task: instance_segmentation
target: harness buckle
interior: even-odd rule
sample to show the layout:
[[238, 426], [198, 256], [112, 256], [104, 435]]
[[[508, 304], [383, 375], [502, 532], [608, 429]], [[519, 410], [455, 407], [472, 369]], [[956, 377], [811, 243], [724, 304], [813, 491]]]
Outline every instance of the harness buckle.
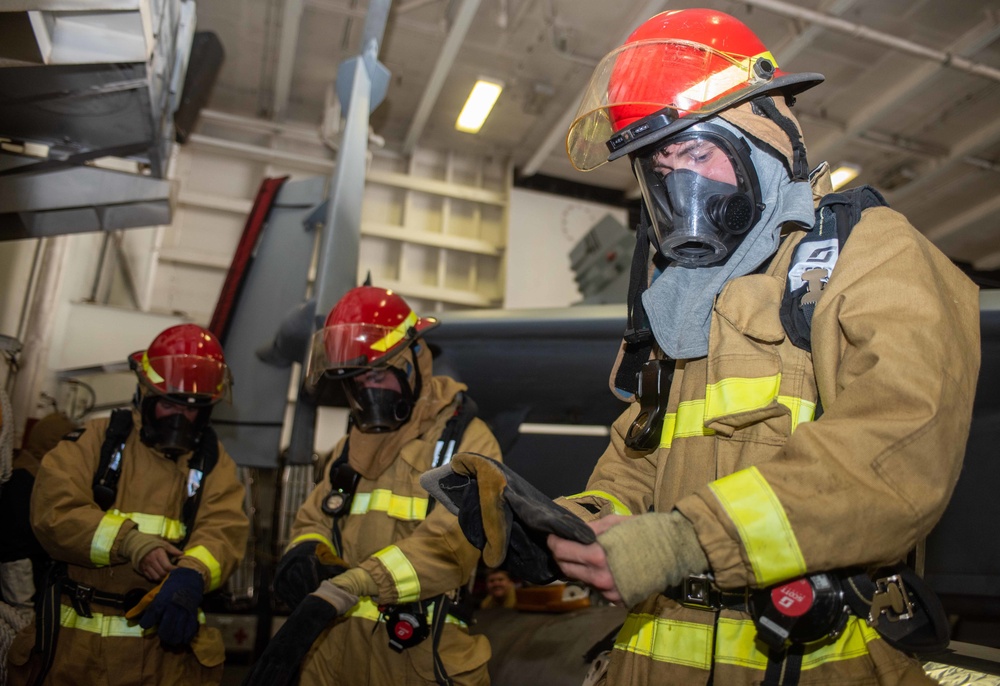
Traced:
[[698, 609], [711, 610], [718, 609], [719, 604], [710, 579], [705, 575], [690, 575], [682, 581], [682, 596], [680, 602], [682, 606]]
[[871, 601], [871, 608], [867, 620], [870, 626], [875, 627], [883, 615], [890, 622], [897, 622], [911, 619], [914, 615], [914, 608], [910, 599], [910, 595], [900, 575], [896, 574], [874, 580], [876, 591]]
[[829, 280], [831, 270], [824, 268], [812, 268], [803, 272], [801, 278], [806, 283], [807, 293], [802, 296], [800, 307], [811, 304], [815, 305], [818, 301]]
[[79, 615], [88, 618], [92, 618], [91, 603], [93, 599], [94, 589], [92, 587], [76, 582], [70, 594], [70, 600], [75, 612]]

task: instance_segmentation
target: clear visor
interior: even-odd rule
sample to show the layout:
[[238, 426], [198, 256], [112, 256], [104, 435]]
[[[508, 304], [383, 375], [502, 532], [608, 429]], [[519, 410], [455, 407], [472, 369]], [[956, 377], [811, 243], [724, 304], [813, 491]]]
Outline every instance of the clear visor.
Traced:
[[[604, 57], [595, 70], [567, 136], [567, 152], [574, 167], [582, 171], [589, 171], [605, 163], [609, 153], [606, 143], [621, 129], [655, 112], [669, 108], [677, 118], [695, 114], [709, 114], [726, 108], [745, 97], [746, 90], [771, 79], [776, 63], [768, 51], [752, 57], [721, 52], [703, 44], [676, 40], [643, 40], [621, 46]], [[769, 60], [767, 67], [755, 67], [763, 58]]]
[[340, 376], [346, 378], [370, 369], [387, 366], [391, 359], [407, 348], [399, 343], [409, 340], [407, 333], [410, 327], [392, 328], [364, 323], [351, 323], [326, 327], [313, 334], [310, 349], [310, 355], [307, 367], [307, 382], [314, 386], [326, 372], [335, 372]]
[[215, 359], [192, 355], [173, 355], [149, 358], [144, 352], [139, 362], [137, 372], [140, 379], [153, 393], [166, 396], [174, 401], [187, 406], [197, 406], [210, 405], [222, 400], [231, 401], [231, 375], [227, 365]]

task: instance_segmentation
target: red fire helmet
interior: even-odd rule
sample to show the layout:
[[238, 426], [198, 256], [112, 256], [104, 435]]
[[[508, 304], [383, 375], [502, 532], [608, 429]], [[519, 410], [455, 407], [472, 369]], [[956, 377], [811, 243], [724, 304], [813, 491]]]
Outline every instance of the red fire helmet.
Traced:
[[773, 56], [755, 34], [740, 20], [719, 11], [704, 9], [684, 9], [660, 13], [640, 25], [621, 46], [607, 55], [596, 68], [567, 137], [567, 151], [573, 165], [581, 171], [588, 171], [639, 148], [654, 143], [718, 112], [769, 92], [793, 95], [819, 84], [825, 77], [815, 73], [792, 74], [781, 70]]
[[438, 325], [438, 320], [428, 317], [418, 317], [403, 298], [392, 290], [371, 286], [360, 286], [348, 291], [327, 316], [324, 328], [316, 332], [313, 337], [307, 374], [310, 383], [315, 384], [326, 371], [333, 371], [340, 378], [347, 378], [371, 369], [384, 366], [409, 347], [425, 332]]
[[169, 328], [158, 334], [146, 350], [133, 353], [129, 359], [131, 367], [144, 387], [155, 394], [164, 395], [186, 405], [210, 405], [230, 396], [231, 378], [220, 342], [211, 332], [195, 324], [180, 324]]

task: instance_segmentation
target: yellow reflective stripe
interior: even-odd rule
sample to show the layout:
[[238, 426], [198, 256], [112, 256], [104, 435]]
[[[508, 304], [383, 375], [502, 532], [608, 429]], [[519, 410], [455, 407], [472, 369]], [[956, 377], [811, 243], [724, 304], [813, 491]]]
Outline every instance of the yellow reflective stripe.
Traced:
[[396, 327], [380, 340], [372, 343], [371, 349], [376, 351], [385, 352], [389, 350], [405, 337], [408, 330], [417, 324], [418, 319], [415, 313], [411, 310], [409, 314], [403, 322]]
[[592, 490], [579, 493], [565, 497], [570, 500], [586, 497], [596, 497], [606, 500], [612, 504], [614, 514], [625, 515], [632, 515], [632, 511], [617, 498], [610, 494], [599, 490]]
[[669, 448], [675, 438], [714, 435], [714, 431], [705, 427], [705, 420], [764, 408], [776, 399], [790, 410], [793, 432], [800, 423], [813, 420], [816, 404], [799, 397], [779, 395], [781, 374], [772, 376], [752, 378], [736, 377], [727, 378], [706, 387], [706, 399], [680, 402], [677, 412], [665, 415], [660, 447]]
[[221, 566], [217, 560], [205, 546], [197, 545], [184, 551], [184, 555], [191, 557], [203, 563], [208, 569], [210, 573], [210, 581], [208, 591], [214, 590], [220, 586], [222, 573]]
[[714, 626], [655, 617], [644, 614], [629, 614], [616, 640], [615, 649], [638, 654], [657, 661], [677, 664], [704, 670], [711, 670]]
[[[346, 612], [344, 616], [364, 619], [375, 622], [385, 620], [378, 608], [378, 606], [369, 596], [361, 596], [358, 603]], [[451, 615], [446, 615], [446, 623], [462, 627], [468, 626], [465, 622]], [[428, 617], [428, 621], [432, 620], [433, 616], [433, 612], [429, 610]]]
[[806, 567], [801, 551], [781, 503], [767, 482], [756, 467], [750, 467], [712, 482], [709, 486], [736, 527], [753, 568], [758, 585], [765, 586], [804, 574]]
[[[60, 623], [62, 627], [99, 634], [103, 637], [141, 637], [156, 634], [156, 627], [143, 630], [138, 623], [138, 618], [131, 621], [120, 615], [107, 615], [92, 611], [92, 617], [85, 617], [77, 614], [71, 606], [60, 605]], [[203, 611], [198, 610], [198, 620], [200, 624], [205, 624], [206, 618]]]
[[707, 436], [714, 435], [714, 430], [704, 427], [705, 415], [705, 400], [693, 400], [680, 403], [676, 413], [670, 413], [665, 416], [660, 445], [664, 448], [669, 448], [674, 438], [680, 438], [694, 436]]
[[772, 376], [750, 378], [740, 377], [729, 377], [706, 387], [705, 417], [710, 418], [732, 415], [766, 407], [778, 396], [781, 378], [780, 374]]
[[397, 495], [386, 489], [377, 489], [369, 493], [357, 493], [352, 500], [350, 515], [364, 514], [370, 511], [377, 511], [386, 512], [390, 517], [407, 521], [420, 521], [426, 518], [428, 503], [428, 499], [424, 497], [412, 497]]
[[113, 510], [104, 514], [96, 529], [91, 543], [90, 558], [92, 563], [98, 567], [110, 565], [110, 551], [122, 525], [127, 521], [126, 517]]
[[183, 522], [160, 515], [153, 515], [141, 513], [132, 513], [122, 512], [116, 509], [108, 511], [136, 522], [140, 532], [159, 536], [172, 541], [182, 540], [187, 530]]
[[785, 396], [779, 395], [778, 398], [779, 403], [789, 408], [791, 415], [791, 420], [792, 424], [791, 429], [793, 433], [800, 423], [812, 421], [815, 417], [815, 413], [816, 403], [805, 400], [805, 399], [792, 396]]
[[[768, 655], [757, 648], [756, 630], [751, 620], [720, 617], [718, 621], [715, 660], [720, 663], [760, 670], [766, 670], [768, 663]], [[868, 653], [867, 644], [879, 638], [878, 633], [859, 618], [851, 616], [839, 637], [834, 642], [818, 641], [812, 644], [815, 648], [807, 644], [802, 659], [801, 669], [805, 671], [827, 663], [851, 659], [863, 656]]]
[[307, 541], [314, 540], [323, 544], [330, 548], [334, 553], [338, 553], [334, 545], [330, 539], [318, 533], [307, 533], [296, 537], [290, 542], [286, 548], [286, 552], [297, 545]]
[[381, 561], [393, 578], [398, 597], [397, 602], [402, 603], [415, 601], [420, 598], [420, 583], [416, 571], [404, 553], [396, 545], [391, 545], [372, 555]]

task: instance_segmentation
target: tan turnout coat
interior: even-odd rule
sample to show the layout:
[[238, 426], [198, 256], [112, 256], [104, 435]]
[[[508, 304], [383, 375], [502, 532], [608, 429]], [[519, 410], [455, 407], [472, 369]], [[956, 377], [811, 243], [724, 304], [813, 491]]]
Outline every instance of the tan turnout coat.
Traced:
[[[440, 375], [426, 384], [420, 401], [433, 397], [436, 403], [448, 403], [435, 416], [422, 420], [416, 411], [413, 421], [422, 421], [418, 437], [403, 446], [397, 458], [375, 479], [360, 478], [349, 514], [338, 521], [343, 549], [339, 554], [351, 565], [367, 570], [379, 586], [377, 604], [388, 605], [426, 599], [453, 591], [469, 581], [481, 555], [463, 536], [456, 517], [438, 505], [427, 514], [429, 497], [419, 483], [420, 474], [431, 468], [436, 443], [457, 406], [456, 394], [467, 387]], [[374, 601], [367, 597], [319, 638], [302, 666], [302, 685], [337, 684], [392, 686], [435, 683], [430, 638], [398, 654], [387, 646], [389, 638]], [[438, 651], [449, 676], [456, 685], [489, 684], [487, 665], [491, 652], [485, 636], [470, 636], [465, 625], [451, 617], [447, 618]], [[335, 549], [332, 539], [333, 518], [323, 513], [321, 505], [329, 490], [328, 469], [324, 469], [324, 476], [298, 512], [288, 548], [313, 539]], [[473, 418], [455, 451], [473, 451], [500, 461], [499, 445], [484, 422]], [[344, 449], [343, 438], [329, 457], [336, 460]]]
[[[69, 578], [107, 593], [123, 594], [133, 589], [149, 590], [155, 585], [136, 572], [118, 548], [125, 533], [137, 527], [143, 532], [159, 535], [176, 544], [183, 536], [182, 508], [185, 501], [190, 452], [174, 461], [142, 444], [139, 438], [140, 416], [133, 410], [134, 427], [125, 444], [116, 501], [106, 513], [94, 502], [92, 484], [109, 420], [105, 417], [88, 422], [77, 440], [63, 440], [43, 458], [32, 493], [31, 522], [39, 541], [53, 558], [67, 563]], [[193, 686], [220, 683], [225, 653], [220, 631], [203, 623], [189, 650], [164, 651], [154, 629], [143, 631], [136, 621], [125, 621], [123, 610], [92, 604], [92, 619], [76, 614], [63, 593], [59, 633], [53, 665], [44, 683], [54, 686], [148, 684]], [[237, 478], [235, 464], [220, 443], [218, 463], [202, 481], [202, 496], [193, 531], [177, 564], [197, 570], [205, 579], [205, 592], [219, 588], [243, 557], [249, 523], [243, 509], [244, 488]], [[30, 654], [35, 638], [33, 623], [18, 635], [10, 652], [12, 685], [25, 683], [36, 662]]]
[[[846, 244], [813, 315], [811, 355], [790, 343], [779, 320], [779, 308], [793, 250], [805, 233], [798, 230], [785, 238], [767, 272], [734, 279], [725, 286], [714, 305], [707, 358], [677, 361], [660, 449], [644, 455], [626, 449], [623, 438], [639, 409], [636, 402], [614, 423], [611, 443], [594, 470], [585, 495], [573, 497], [607, 514], [678, 510], [693, 523], [719, 588], [765, 587], [807, 573], [856, 566], [873, 566], [900, 561], [931, 529], [943, 513], [959, 474], [970, 423], [980, 355], [977, 288], [895, 210], [881, 207], [865, 210]], [[637, 686], [648, 684], [758, 684], [764, 678], [769, 655], [747, 614], [726, 610], [719, 613], [683, 607], [662, 595], [653, 595], [632, 609], [614, 648], [607, 683]], [[867, 623], [853, 616], [840, 638], [808, 644], [803, 656], [799, 684], [877, 685], [926, 683], [917, 662], [887, 645]], [[813, 420], [821, 397], [823, 413]]]

